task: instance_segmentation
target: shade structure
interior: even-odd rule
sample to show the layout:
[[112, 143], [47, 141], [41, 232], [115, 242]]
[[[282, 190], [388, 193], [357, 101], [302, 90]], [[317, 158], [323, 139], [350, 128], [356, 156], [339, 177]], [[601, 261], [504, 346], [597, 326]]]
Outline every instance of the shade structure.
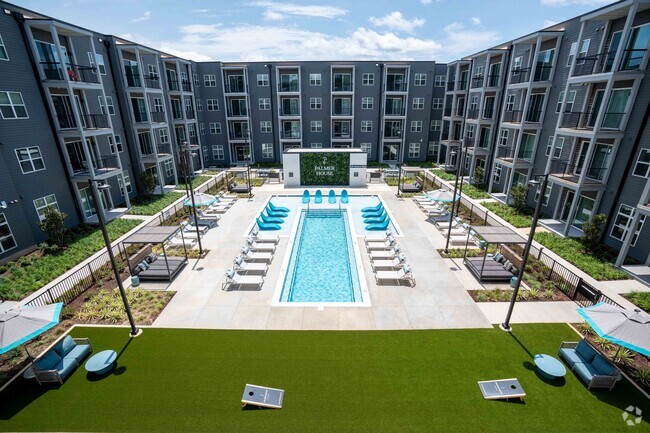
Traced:
[[[215, 202], [218, 199], [214, 196], [209, 194], [203, 193], [194, 194], [194, 205], [197, 207], [207, 206]], [[184, 201], [184, 206], [192, 206], [192, 200], [189, 198]]]
[[650, 356], [650, 315], [640, 310], [631, 311], [615, 306], [603, 303], [599, 303], [594, 306], [576, 309], [584, 318], [598, 335], [611, 341], [614, 343], [632, 350], [646, 356]]
[[442, 202], [446, 203], [455, 201], [460, 199], [460, 195], [456, 195], [454, 199], [453, 193], [443, 189], [440, 190], [437, 190], [428, 194], [430, 199], [438, 202]]
[[56, 325], [59, 321], [60, 314], [63, 303], [55, 303], [37, 307], [20, 307], [9, 310], [0, 315], [0, 354], [5, 353], [15, 348], [37, 336]]

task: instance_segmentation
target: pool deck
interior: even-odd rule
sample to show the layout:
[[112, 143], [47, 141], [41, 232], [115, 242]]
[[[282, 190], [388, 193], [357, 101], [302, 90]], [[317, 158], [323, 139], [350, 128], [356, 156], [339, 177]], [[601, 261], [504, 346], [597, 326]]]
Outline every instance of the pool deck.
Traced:
[[[474, 303], [466, 289], [480, 288], [479, 282], [468, 280], [468, 273], [457, 260], [442, 259], [435, 249], [444, 247], [444, 238], [410, 199], [400, 199], [395, 196], [395, 189], [383, 184], [369, 184], [366, 189], [347, 189], [352, 194], [379, 194], [393, 213], [401, 229], [401, 235], [397, 241], [411, 266], [417, 283], [415, 287], [380, 285], [376, 284], [365, 247], [360, 250], [371, 301], [371, 307], [315, 307], [271, 306], [282, 262], [288, 247], [288, 237], [282, 237], [261, 289], [222, 291], [221, 286], [225, 279], [225, 273], [245, 242], [244, 234], [263, 203], [272, 194], [294, 192], [276, 184], [255, 188], [255, 197], [249, 201], [241, 199], [223, 216], [218, 227], [209, 231], [203, 238], [203, 246], [211, 251], [204, 260], [192, 260], [171, 285], [156, 283], [143, 283], [145, 288], [174, 290], [178, 292], [152, 326], [159, 327], [228, 329], [357, 330], [439, 329], [450, 328], [487, 328], [500, 321], [499, 317], [505, 314], [503, 302], [487, 305]], [[551, 320], [540, 302], [531, 314], [524, 313], [529, 308], [519, 303], [515, 309], [522, 315], [513, 316], [513, 322], [546, 321], [573, 321], [576, 306], [562, 306]], [[300, 194], [302, 190], [295, 189], [295, 194]]]

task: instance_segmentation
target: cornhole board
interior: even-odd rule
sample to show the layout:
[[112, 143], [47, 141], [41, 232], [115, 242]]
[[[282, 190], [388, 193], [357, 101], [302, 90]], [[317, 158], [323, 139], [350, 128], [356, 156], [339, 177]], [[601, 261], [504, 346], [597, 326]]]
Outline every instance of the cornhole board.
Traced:
[[242, 405], [245, 406], [250, 404], [256, 406], [280, 409], [283, 402], [284, 390], [248, 384], [246, 384], [242, 398]]
[[526, 395], [521, 385], [516, 378], [507, 379], [484, 381], [477, 382], [485, 399], [502, 399], [519, 398], [522, 402]]

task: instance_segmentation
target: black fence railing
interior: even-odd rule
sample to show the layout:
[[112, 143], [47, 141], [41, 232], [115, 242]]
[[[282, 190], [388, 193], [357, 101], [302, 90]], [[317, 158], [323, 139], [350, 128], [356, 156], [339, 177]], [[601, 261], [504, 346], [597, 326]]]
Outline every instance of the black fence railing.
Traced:
[[498, 146], [497, 151], [496, 157], [502, 159], [513, 159], [514, 157], [514, 147]]
[[510, 77], [510, 84], [519, 84], [524, 83], [529, 81], [530, 76], [531, 68], [516, 68], [511, 70]]
[[483, 87], [484, 83], [484, 76], [476, 76], [472, 78], [471, 83], [471, 88], [478, 88]]
[[523, 112], [522, 110], [506, 110], [503, 115], [503, 122], [512, 123], [521, 123], [522, 116]]
[[229, 84], [225, 85], [225, 92], [228, 93], [246, 93], [247, 89], [247, 86], [243, 84], [239, 84], [233, 85]]
[[166, 122], [166, 119], [165, 112], [161, 111], [154, 111], [149, 113], [150, 115], [151, 121], [157, 123], [162, 123]]
[[59, 114], [57, 115], [56, 115], [60, 129], [70, 129], [75, 128], [77, 127], [77, 123], [74, 115], [63, 114]]
[[174, 80], [168, 79], [167, 81], [168, 87], [170, 91], [179, 91], [179, 84], [178, 80]]
[[192, 90], [191, 86], [191, 82], [188, 80], [182, 80], [181, 85], [182, 91], [187, 92], [191, 92]]
[[[299, 87], [298, 83], [284, 84], [281, 83], [277, 85], [277, 91], [280, 92], [299, 92]], [[345, 87], [342, 85], [338, 86], [341, 87]], [[336, 90], [339, 91], [343, 91], [341, 90]], [[347, 85], [350, 86], [351, 88], [351, 85]]]
[[626, 49], [623, 53], [619, 70], [623, 71], [627, 71], [638, 70], [640, 69], [647, 52], [647, 49]]
[[195, 113], [193, 108], [186, 108], [185, 110], [186, 118], [189, 119], [194, 119], [195, 117]]
[[455, 86], [455, 81], [451, 80], [453, 81], [448, 81], [446, 84], [446, 90], [449, 91], [453, 91]]
[[620, 130], [622, 126], [624, 117], [625, 117], [626, 113], [616, 112], [606, 112], [603, 117], [602, 124], [601, 122], [601, 127], [605, 129], [609, 129]]
[[119, 167], [118, 156], [103, 156], [102, 157], [93, 161], [93, 166], [95, 170], [99, 170], [106, 171], [118, 169]]
[[171, 145], [167, 143], [168, 144], [156, 144], [156, 150], [158, 155], [169, 155], [172, 153], [171, 150]]
[[450, 107], [445, 107], [444, 109], [443, 116], [448, 117], [450, 117], [452, 112], [452, 108]]
[[406, 92], [408, 88], [408, 87], [407, 83], [387, 83], [386, 87], [386, 91], [393, 92]]
[[85, 114], [81, 116], [84, 129], [104, 129], [109, 128], [109, 120], [107, 115], [103, 114]]
[[562, 117], [560, 123], [560, 128], [577, 129], [591, 129], [595, 125], [591, 124], [594, 119], [592, 119], [592, 112], [589, 111], [583, 112], [574, 111], [576, 112], [566, 112], [562, 113]]
[[517, 154], [517, 158], [520, 159], [524, 160], [529, 161], [533, 158], [534, 150], [532, 149], [520, 148]]
[[180, 109], [174, 109], [173, 107], [172, 112], [172, 118], [175, 120], [179, 120], [183, 119], [183, 111]]
[[396, 106], [391, 106], [387, 105], [384, 110], [385, 117], [386, 116], [404, 116], [406, 111], [405, 107], [401, 106], [402, 107]]
[[194, 136], [189, 136], [187, 139], [188, 143], [193, 145], [197, 145], [198, 143], [198, 137]]
[[96, 68], [87, 66], [72, 64], [65, 64], [65, 68], [63, 68], [60, 62], [40, 62], [43, 71], [46, 79], [60, 81], [65, 80], [64, 75], [67, 75], [67, 79], [74, 82], [79, 82], [95, 84], [99, 84], [99, 77]]
[[149, 122], [149, 117], [147, 112], [145, 111], [134, 111], [134, 119], [136, 123], [144, 123]]
[[551, 65], [538, 64], [535, 68], [533, 77], [533, 81], [536, 82], [549, 81], [551, 76], [552, 69]]
[[[301, 111], [297, 108], [292, 108], [288, 109], [282, 108], [280, 110], [280, 115], [283, 116], [299, 116]], [[339, 112], [334, 111], [336, 112], [332, 113], [335, 115], [349, 115], [351, 114], [351, 110], [339, 110]]]
[[470, 119], [476, 119], [478, 118], [479, 110], [476, 108], [472, 108], [467, 110], [467, 114], [466, 117]]
[[488, 109], [484, 109], [483, 112], [482, 117], [485, 119], [492, 119], [494, 115], [494, 109], [490, 109], [492, 108]]
[[540, 110], [528, 109], [526, 112], [526, 116], [524, 117], [524, 121], [530, 123], [539, 123], [541, 119], [542, 111]]
[[500, 79], [500, 75], [498, 74], [494, 74], [496, 75], [488, 75], [486, 83], [486, 87], [498, 87], [499, 85]]
[[457, 89], [460, 90], [467, 90], [468, 88], [468, 80], [462, 80], [457, 82]]
[[161, 85], [159, 77], [151, 76], [149, 76], [144, 78], [145, 86], [148, 88], [156, 89], [160, 89]]
[[580, 177], [586, 169], [585, 176], [590, 182], [602, 183], [609, 167], [605, 166], [591, 166], [587, 168], [584, 167], [585, 163], [578, 164], [563, 160], [559, 160], [551, 162], [550, 172], [553, 177], [574, 183], [578, 183]]
[[241, 107], [237, 109], [228, 108], [227, 111], [227, 115], [230, 117], [244, 117], [248, 116], [248, 111], [245, 107]]

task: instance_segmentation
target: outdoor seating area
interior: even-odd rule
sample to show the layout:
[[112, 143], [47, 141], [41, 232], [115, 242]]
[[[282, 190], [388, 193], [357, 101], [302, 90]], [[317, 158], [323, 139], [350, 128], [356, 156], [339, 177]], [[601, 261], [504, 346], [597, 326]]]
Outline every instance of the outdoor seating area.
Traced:
[[482, 257], [464, 257], [464, 263], [472, 275], [479, 281], [499, 282], [500, 281], [509, 282], [513, 277], [517, 275], [519, 270], [509, 261], [499, 253], [488, 256], [490, 245], [522, 245], [527, 242], [520, 234], [507, 227], [497, 226], [474, 226], [469, 229], [474, 233], [474, 237], [479, 238], [479, 242], [483, 247], [484, 253]]
[[386, 230], [386, 236], [372, 237], [365, 236], [364, 241], [365, 246], [371, 260], [371, 265], [374, 277], [378, 284], [392, 283], [399, 285], [404, 282], [411, 286], [415, 286], [415, 278], [413, 277], [411, 267], [407, 264], [405, 255], [400, 253], [400, 248], [397, 243], [390, 230]]
[[[172, 281], [180, 272], [188, 262], [187, 248], [193, 246], [195, 239], [184, 239], [184, 229], [179, 226], [146, 226], [131, 235], [122, 242], [126, 245], [143, 245], [135, 254], [127, 258], [127, 263], [133, 276], [137, 276], [139, 280], [163, 280]], [[183, 247], [184, 257], [173, 256], [166, 254], [166, 245]], [[161, 245], [162, 253], [159, 255], [153, 252], [152, 247], [155, 243]], [[176, 236], [180, 232], [180, 239]]]
[[573, 372], [588, 385], [588, 389], [597, 388], [606, 388], [610, 390], [615, 386], [616, 382], [621, 380], [621, 375], [619, 370], [604, 358], [592, 347], [583, 339], [578, 342], [562, 342], [559, 351], [559, 356], [565, 360]]

